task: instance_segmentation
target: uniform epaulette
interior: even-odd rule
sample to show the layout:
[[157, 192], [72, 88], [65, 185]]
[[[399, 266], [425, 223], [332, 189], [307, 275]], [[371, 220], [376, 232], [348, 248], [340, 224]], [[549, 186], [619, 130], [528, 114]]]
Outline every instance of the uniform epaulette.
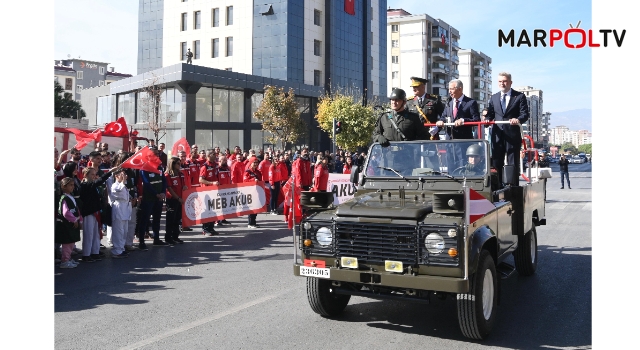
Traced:
[[440, 96], [435, 94], [431, 94], [429, 95], [433, 98], [437, 98], [436, 99]]
[[411, 96], [407, 97], [408, 102], [410, 100], [412, 100], [416, 97], [414, 96]]

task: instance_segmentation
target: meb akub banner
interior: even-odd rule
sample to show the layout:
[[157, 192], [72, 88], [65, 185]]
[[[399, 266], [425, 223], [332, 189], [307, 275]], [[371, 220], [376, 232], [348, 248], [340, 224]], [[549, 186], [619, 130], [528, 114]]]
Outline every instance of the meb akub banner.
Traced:
[[184, 227], [230, 218], [266, 212], [267, 205], [264, 182], [250, 182], [237, 184], [199, 187], [195, 187], [184, 192], [183, 197], [184, 201], [182, 217]]
[[343, 203], [353, 198], [356, 192], [356, 188], [354, 184], [350, 182], [350, 174], [346, 174], [330, 173], [328, 180], [327, 189], [332, 191], [334, 196], [333, 204], [338, 205]]

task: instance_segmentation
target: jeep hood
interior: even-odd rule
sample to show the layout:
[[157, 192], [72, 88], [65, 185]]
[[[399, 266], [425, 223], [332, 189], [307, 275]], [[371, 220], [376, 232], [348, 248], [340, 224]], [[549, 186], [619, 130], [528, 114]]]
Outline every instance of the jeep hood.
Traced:
[[404, 195], [403, 193], [377, 192], [362, 195], [342, 204], [338, 207], [336, 212], [337, 216], [348, 217], [377, 217], [419, 220], [427, 214], [432, 212], [431, 196], [425, 198], [418, 194]]

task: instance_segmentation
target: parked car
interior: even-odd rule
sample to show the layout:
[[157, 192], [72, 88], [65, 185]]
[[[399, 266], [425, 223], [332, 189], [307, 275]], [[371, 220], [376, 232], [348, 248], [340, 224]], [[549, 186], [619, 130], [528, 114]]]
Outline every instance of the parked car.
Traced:
[[548, 157], [549, 164], [550, 163], [558, 163], [559, 158], [555, 157], [556, 158], [552, 157]]
[[585, 159], [577, 155], [575, 156], [574, 156], [570, 159], [570, 163], [579, 164], [585, 163]]

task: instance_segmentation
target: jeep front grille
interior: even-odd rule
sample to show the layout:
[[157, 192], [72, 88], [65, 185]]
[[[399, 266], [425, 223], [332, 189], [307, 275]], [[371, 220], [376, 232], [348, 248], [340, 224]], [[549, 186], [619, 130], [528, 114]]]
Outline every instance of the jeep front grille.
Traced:
[[341, 222], [336, 222], [336, 255], [340, 257], [354, 257], [364, 263], [382, 263], [386, 260], [402, 261], [405, 264], [413, 265], [417, 264], [417, 243], [416, 226], [412, 225], [396, 225], [369, 223]]

